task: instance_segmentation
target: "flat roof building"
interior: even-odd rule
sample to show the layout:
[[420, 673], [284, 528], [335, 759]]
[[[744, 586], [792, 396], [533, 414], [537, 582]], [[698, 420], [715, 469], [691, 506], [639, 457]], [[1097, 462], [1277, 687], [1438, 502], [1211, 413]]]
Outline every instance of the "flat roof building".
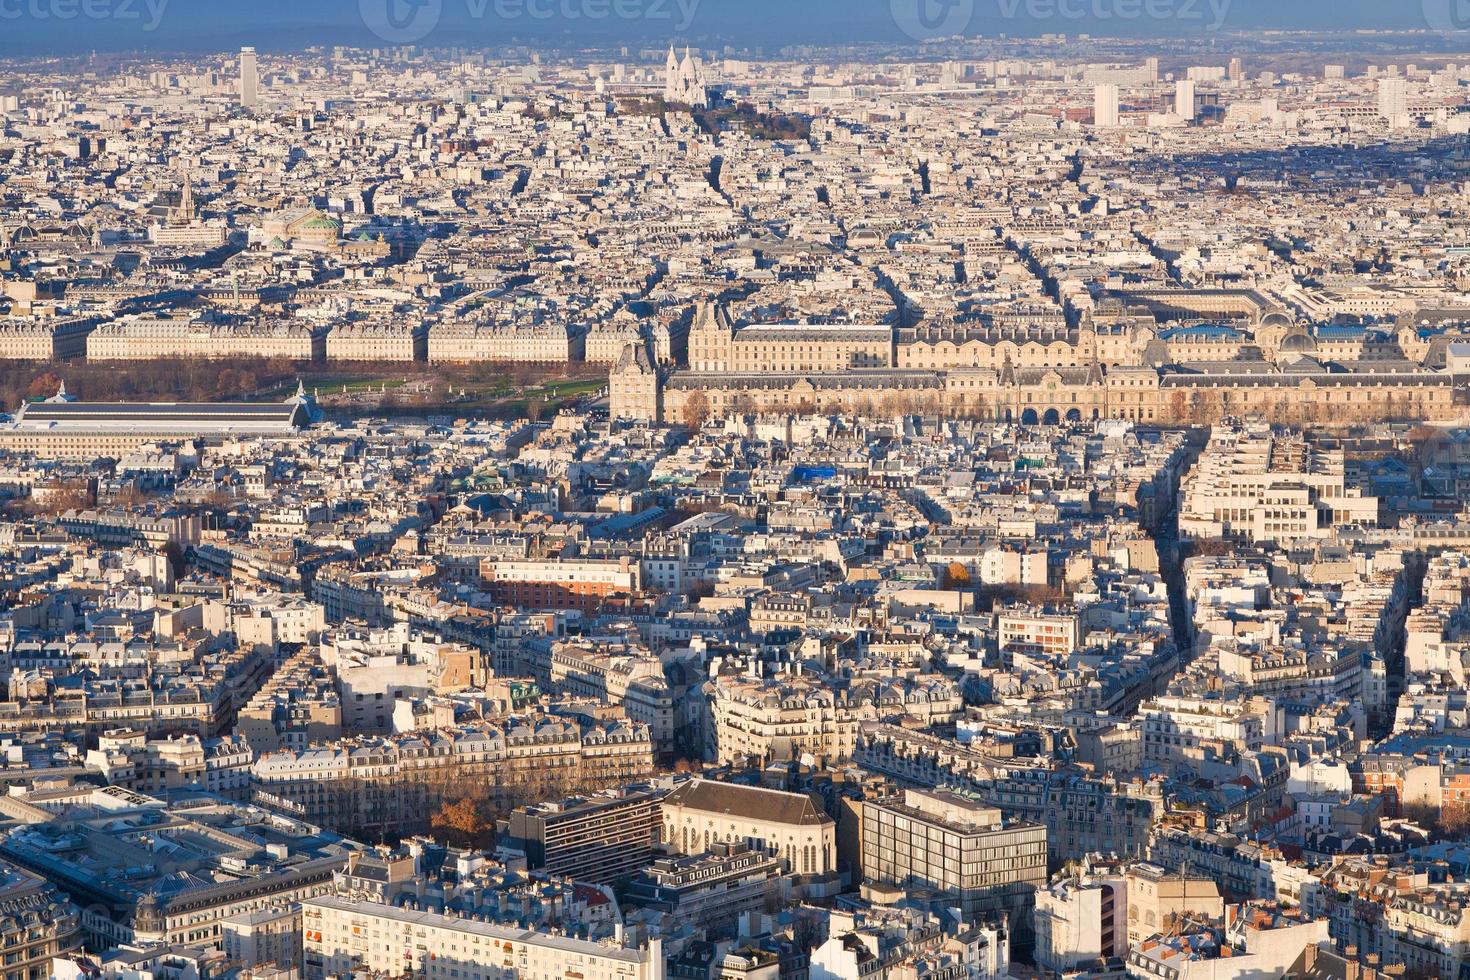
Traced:
[[1031, 947], [1035, 893], [1047, 881], [1047, 831], [1043, 825], [1006, 821], [1001, 810], [951, 791], [906, 790], [902, 797], [864, 803], [862, 810], [862, 854], [864, 878], [871, 883], [952, 894], [967, 917], [1008, 917], [1014, 951]]
[[511, 844], [526, 854], [529, 868], [594, 884], [607, 884], [628, 878], [653, 861], [653, 846], [661, 834], [660, 791], [649, 789], [631, 788], [553, 802], [545, 802], [517, 808], [511, 815], [507, 831]]

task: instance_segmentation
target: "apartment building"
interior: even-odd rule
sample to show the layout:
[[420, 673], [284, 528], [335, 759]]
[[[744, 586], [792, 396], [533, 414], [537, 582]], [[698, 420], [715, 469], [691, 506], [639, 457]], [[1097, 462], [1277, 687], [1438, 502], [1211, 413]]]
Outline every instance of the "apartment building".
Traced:
[[1007, 915], [1013, 931], [1013, 949], [1030, 949], [1033, 940], [1032, 919], [1036, 892], [1047, 880], [1047, 831], [1043, 825], [1006, 821], [1001, 810], [976, 802], [974, 798], [947, 791], [906, 790], [901, 797], [865, 802], [862, 809], [862, 872], [867, 882], [902, 888], [927, 890], [952, 896], [966, 915], [989, 919]]
[[659, 858], [630, 883], [627, 898], [634, 905], [664, 912], [683, 925], [717, 935], [731, 934], [743, 913], [762, 913], [777, 896], [782, 864], [778, 859], [741, 843], [714, 843], [706, 854]]
[[1082, 879], [1068, 879], [1038, 890], [1033, 920], [1035, 936], [1034, 957], [1038, 966], [1047, 971], [1061, 975], [1087, 970], [1099, 961], [1110, 961], [1127, 953], [1123, 919], [1127, 905], [1126, 886], [1121, 878], [1096, 878], [1089, 876]]
[[97, 325], [96, 317], [47, 317], [35, 319], [0, 318], [0, 359], [47, 361], [78, 357], [86, 353], [88, 338]]
[[81, 937], [78, 911], [52, 881], [8, 863], [0, 861], [0, 908], [4, 913], [0, 918], [0, 944], [4, 950], [3, 980], [47, 980], [54, 975], [52, 961], [79, 948]]
[[1380, 501], [1347, 484], [1344, 455], [1340, 449], [1322, 449], [1305, 436], [1276, 434], [1265, 423], [1246, 427], [1223, 425], [1212, 430], [1210, 442], [1183, 484], [1179, 523], [1181, 536], [1204, 538], [1239, 538], [1258, 543], [1333, 536], [1337, 528], [1378, 526]]
[[325, 329], [301, 321], [224, 320], [211, 316], [201, 317], [184, 312], [171, 314], [143, 315], [102, 324], [86, 338], [86, 354], [88, 361], [150, 360], [168, 357], [202, 358], [273, 357], [307, 361], [320, 357], [324, 351]]
[[1142, 862], [1128, 866], [1124, 874], [1127, 911], [1126, 938], [1128, 948], [1136, 947], [1146, 939], [1164, 930], [1172, 917], [1191, 915], [1214, 919], [1222, 918], [1224, 911], [1224, 900], [1215, 881], [1209, 878], [1174, 874], [1154, 864]]
[[678, 719], [673, 693], [668, 684], [662, 663], [645, 650], [621, 648], [600, 649], [585, 642], [551, 643], [548, 657], [540, 655], [537, 649], [528, 650], [536, 678], [546, 688], [622, 706], [630, 720], [647, 725], [661, 753], [672, 754]]
[[428, 359], [431, 363], [508, 362], [562, 364], [582, 361], [585, 348], [585, 336], [564, 323], [518, 324], [481, 324], [454, 322], [432, 326], [428, 336]]
[[1259, 750], [1265, 741], [1265, 719], [1251, 703], [1199, 697], [1162, 696], [1140, 704], [1139, 713], [1143, 729], [1143, 752], [1145, 761], [1153, 763], [1176, 763], [1195, 757], [1203, 745], [1211, 743], [1237, 743], [1245, 749]]
[[430, 980], [565, 980], [568, 976], [594, 980], [664, 980], [662, 939], [650, 939], [646, 947], [635, 949], [544, 932], [502, 926], [470, 918], [322, 896], [302, 903], [304, 947], [302, 976], [308, 980], [322, 980], [363, 970], [386, 976], [415, 975]]
[[1057, 657], [1067, 657], [1078, 649], [1085, 632], [1077, 616], [1051, 613], [1040, 610], [1005, 610], [997, 616], [998, 646], [1003, 651], [1012, 651], [1024, 654], [1040, 654]]
[[1447, 976], [1461, 972], [1470, 958], [1470, 886], [1452, 884], [1416, 890], [1396, 897], [1387, 902], [1383, 911], [1384, 962], [1404, 964], [1414, 976]]
[[795, 667], [772, 678], [724, 674], [714, 678], [705, 737], [706, 756], [725, 764], [750, 758], [767, 759], [791, 758], [804, 753], [833, 761], [851, 759], [857, 748], [861, 721], [912, 715], [938, 722], [953, 721], [964, 705], [959, 687], [947, 679], [922, 676], [890, 683], [861, 678], [836, 678]]
[[300, 907], [292, 902], [243, 911], [227, 917], [221, 922], [221, 944], [227, 959], [248, 968], [275, 968], [285, 970], [298, 969], [303, 957]]
[[425, 324], [371, 320], [334, 325], [328, 333], [325, 342], [325, 356], [330, 361], [412, 362], [426, 360], [429, 332]]
[[257, 754], [282, 749], [304, 749], [309, 745], [340, 737], [343, 731], [340, 698], [333, 675], [312, 650], [303, 650], [293, 655], [280, 666], [239, 712], [236, 725], [236, 734], [244, 738]]
[[533, 804], [513, 810], [507, 825], [507, 843], [526, 854], [528, 868], [569, 877], [580, 882], [607, 884], [627, 879], [652, 862], [653, 846], [662, 836], [661, 790], [651, 788], [629, 787], [588, 796]]
[[521, 561], [485, 558], [481, 564], [481, 576], [485, 585], [500, 602], [522, 609], [539, 610], [570, 609], [592, 614], [606, 597], [614, 594], [637, 592], [641, 587], [641, 562], [628, 557], [612, 560], [553, 559]]
[[[1295, 975], [1292, 968], [1303, 959], [1303, 949], [1329, 941], [1327, 920], [1307, 920], [1296, 910], [1283, 910], [1271, 905], [1229, 906], [1224, 927], [1212, 924], [1177, 927], [1156, 938], [1146, 940], [1130, 953], [1127, 964], [1127, 976], [1144, 980], [1270, 980]], [[1349, 967], [1347, 977], [1358, 973]]]
[[648, 778], [653, 772], [653, 748], [647, 727], [618, 722], [580, 726], [562, 719], [527, 717], [430, 732], [413, 732], [393, 736], [352, 738], [297, 750], [286, 749], [261, 755], [251, 767], [259, 800], [321, 824], [361, 834], [423, 832], [431, 815], [446, 800], [473, 795], [503, 804], [564, 793], [579, 786], [598, 789]]

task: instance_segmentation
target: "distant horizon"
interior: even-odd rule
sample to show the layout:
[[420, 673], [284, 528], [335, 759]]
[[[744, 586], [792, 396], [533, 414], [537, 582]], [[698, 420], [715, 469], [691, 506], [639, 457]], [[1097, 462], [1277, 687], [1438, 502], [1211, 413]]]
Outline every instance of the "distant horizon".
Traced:
[[1466, 48], [1470, 34], [1450, 29], [1470, 25], [1468, 0], [1416, 0], [1391, 6], [1380, 0], [985, 0], [256, 0], [249, 4], [223, 4], [210, 0], [0, 0], [0, 58], [66, 57], [89, 53], [212, 54], [252, 44], [264, 53], [298, 51], [317, 46], [388, 47], [410, 42], [421, 48], [456, 47], [475, 49], [523, 45], [547, 49], [672, 44], [777, 50], [786, 46], [911, 45], [945, 36], [1028, 39], [1048, 34], [1089, 35], [1101, 39], [1214, 41], [1267, 31], [1350, 33], [1356, 31], [1422, 31], [1427, 53]]

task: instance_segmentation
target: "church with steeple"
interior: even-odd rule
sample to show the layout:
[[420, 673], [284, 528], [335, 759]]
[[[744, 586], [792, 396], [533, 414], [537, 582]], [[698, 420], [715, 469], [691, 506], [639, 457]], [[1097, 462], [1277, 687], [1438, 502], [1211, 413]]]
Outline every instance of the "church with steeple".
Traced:
[[194, 193], [192, 175], [187, 167], [181, 173], [182, 184], [175, 203], [155, 205], [150, 213], [157, 219], [149, 228], [150, 241], [155, 244], [182, 247], [194, 246], [211, 248], [223, 245], [228, 238], [228, 230], [222, 221], [207, 223], [200, 220]]
[[666, 102], [686, 105], [692, 108], [705, 108], [709, 105], [702, 65], [697, 57], [693, 56], [687, 47], [682, 59], [678, 58], [671, 43], [666, 66], [666, 80], [664, 98]]

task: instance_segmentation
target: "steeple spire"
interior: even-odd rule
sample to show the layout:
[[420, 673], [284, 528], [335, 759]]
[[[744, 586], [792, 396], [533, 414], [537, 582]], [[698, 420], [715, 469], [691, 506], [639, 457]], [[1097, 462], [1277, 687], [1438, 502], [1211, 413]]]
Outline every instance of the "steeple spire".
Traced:
[[186, 224], [192, 221], [195, 215], [195, 209], [192, 185], [192, 178], [190, 168], [183, 166], [183, 183], [178, 207], [175, 216], [175, 221], [180, 224]]

